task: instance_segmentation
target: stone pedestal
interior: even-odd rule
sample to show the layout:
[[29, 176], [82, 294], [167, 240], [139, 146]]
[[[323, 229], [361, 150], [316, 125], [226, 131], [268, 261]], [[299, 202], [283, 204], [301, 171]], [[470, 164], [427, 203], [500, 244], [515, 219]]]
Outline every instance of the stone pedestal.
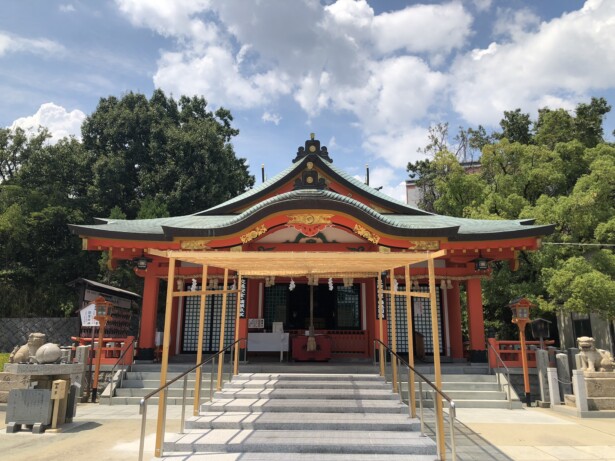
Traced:
[[588, 408], [590, 411], [603, 410], [615, 410], [615, 372], [584, 372], [587, 394]]
[[51, 382], [56, 379], [61, 379], [70, 380], [70, 384], [75, 384], [82, 388], [82, 383], [85, 372], [85, 363], [67, 364], [30, 364], [8, 363], [4, 367], [4, 372], [0, 374], [0, 403], [6, 403], [8, 400], [8, 395], [11, 389], [51, 389]]
[[54, 381], [61, 380], [67, 381], [73, 394], [70, 403], [66, 398], [57, 400], [58, 410], [58, 421], [70, 420], [75, 415], [76, 394], [81, 388], [81, 384], [85, 369], [85, 363], [67, 364], [27, 364], [12, 363], [5, 364], [0, 389], [6, 389], [6, 394], [10, 393], [9, 406], [7, 413], [7, 432], [15, 432], [19, 430], [22, 424], [30, 425], [34, 424], [39, 426], [33, 428], [33, 432], [43, 432], [49, 423], [48, 418], [40, 415], [34, 411], [44, 403], [46, 413], [51, 406], [51, 394]]

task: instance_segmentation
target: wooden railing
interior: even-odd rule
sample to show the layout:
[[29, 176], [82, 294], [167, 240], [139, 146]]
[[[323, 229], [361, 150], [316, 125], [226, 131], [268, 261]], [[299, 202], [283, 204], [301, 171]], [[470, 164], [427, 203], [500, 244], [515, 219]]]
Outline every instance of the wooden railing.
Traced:
[[[493, 338], [489, 338], [488, 341], [495, 351], [499, 353], [502, 361], [508, 368], [515, 367], [522, 368], [522, 360], [520, 342], [518, 341], [500, 341]], [[536, 368], [536, 355], [534, 350], [530, 349], [530, 346], [540, 347], [540, 341], [526, 341], [526, 348], [528, 364], [529, 368]], [[489, 364], [491, 368], [497, 368], [498, 359], [492, 349], [489, 347]], [[554, 340], [548, 340], [543, 342], [546, 347], [554, 344]]]

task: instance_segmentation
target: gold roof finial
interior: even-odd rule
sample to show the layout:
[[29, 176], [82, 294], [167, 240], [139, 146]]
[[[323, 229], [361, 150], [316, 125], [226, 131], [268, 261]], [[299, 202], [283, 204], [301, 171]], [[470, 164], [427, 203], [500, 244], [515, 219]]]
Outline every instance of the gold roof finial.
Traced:
[[313, 141], [315, 138], [315, 133], [310, 133], [310, 139]]

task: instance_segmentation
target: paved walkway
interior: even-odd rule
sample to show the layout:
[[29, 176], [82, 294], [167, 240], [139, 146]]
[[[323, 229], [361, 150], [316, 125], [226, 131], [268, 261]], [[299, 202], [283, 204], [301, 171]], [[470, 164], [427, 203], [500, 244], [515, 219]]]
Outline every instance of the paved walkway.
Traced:
[[[458, 460], [463, 461], [487, 461], [491, 460], [540, 461], [615, 460], [615, 418], [605, 419], [582, 419], [557, 413], [547, 409], [526, 408], [515, 410], [479, 409], [458, 409], [459, 423], [457, 441]], [[94, 459], [98, 461], [135, 460], [137, 456], [140, 431], [140, 418], [137, 406], [100, 406], [92, 404], [83, 404], [78, 407], [77, 416], [72, 424], [65, 425], [61, 433], [32, 434], [27, 432], [6, 435], [4, 409], [0, 406], [0, 459], [11, 461], [63, 461], [69, 459]], [[153, 455], [154, 436], [157, 407], [153, 405], [148, 411], [148, 421], [146, 441], [146, 460]], [[167, 429], [170, 433], [179, 429], [180, 407], [169, 406]]]

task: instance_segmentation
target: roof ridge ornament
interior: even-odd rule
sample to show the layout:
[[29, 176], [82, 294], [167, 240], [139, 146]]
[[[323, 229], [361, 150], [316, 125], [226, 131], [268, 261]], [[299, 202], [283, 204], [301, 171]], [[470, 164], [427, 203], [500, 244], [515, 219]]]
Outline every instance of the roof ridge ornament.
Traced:
[[301, 160], [306, 157], [311, 156], [317, 156], [326, 161], [332, 163], [333, 161], [330, 157], [326, 146], [320, 146], [320, 141], [315, 138], [315, 133], [310, 133], [310, 139], [305, 141], [305, 147], [299, 147], [296, 156], [293, 160], [293, 164]]

